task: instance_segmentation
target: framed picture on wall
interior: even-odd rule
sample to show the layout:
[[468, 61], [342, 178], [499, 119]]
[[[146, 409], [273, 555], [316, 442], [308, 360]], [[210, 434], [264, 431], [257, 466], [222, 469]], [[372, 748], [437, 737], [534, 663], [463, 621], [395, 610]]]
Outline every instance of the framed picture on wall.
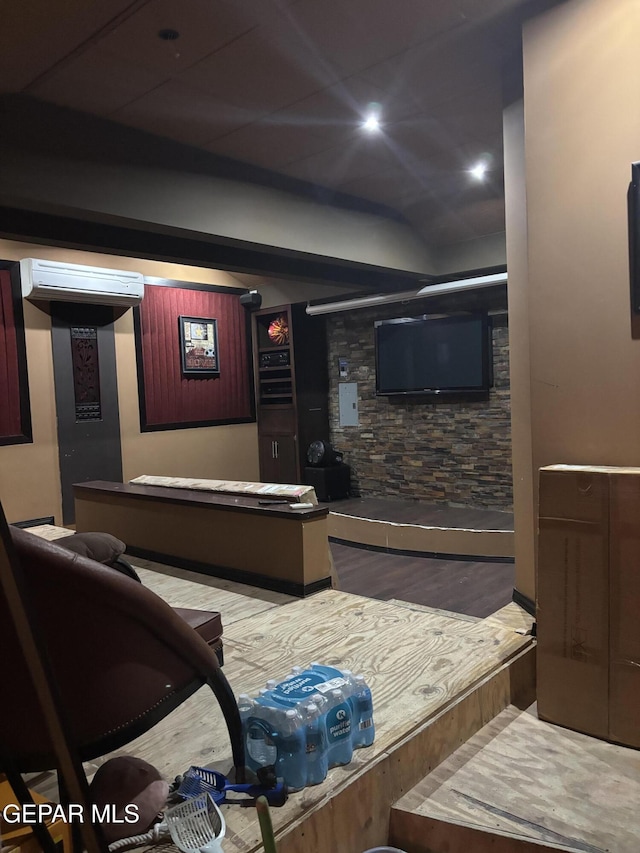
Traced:
[[206, 378], [215, 377], [220, 375], [217, 328], [217, 320], [212, 318], [202, 318], [179, 316], [179, 334], [182, 372], [185, 376]]

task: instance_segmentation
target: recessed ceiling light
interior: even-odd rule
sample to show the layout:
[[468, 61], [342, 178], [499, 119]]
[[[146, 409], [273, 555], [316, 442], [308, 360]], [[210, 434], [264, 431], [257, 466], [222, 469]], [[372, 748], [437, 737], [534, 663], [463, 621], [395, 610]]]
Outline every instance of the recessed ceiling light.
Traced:
[[482, 182], [485, 178], [488, 168], [487, 162], [481, 161], [468, 170], [471, 176], [475, 179]]
[[370, 133], [378, 132], [381, 128], [380, 122], [378, 116], [374, 114], [369, 114], [366, 118], [362, 124], [362, 129]]
[[374, 102], [368, 104], [362, 120], [361, 126], [363, 130], [369, 133], [378, 133], [381, 129], [381, 124], [380, 120], [381, 112], [381, 104]]

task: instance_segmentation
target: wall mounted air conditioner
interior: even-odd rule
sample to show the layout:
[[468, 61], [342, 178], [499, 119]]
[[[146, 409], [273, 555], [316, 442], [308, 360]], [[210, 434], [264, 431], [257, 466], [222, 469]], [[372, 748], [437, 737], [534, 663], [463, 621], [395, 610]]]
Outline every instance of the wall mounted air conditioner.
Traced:
[[27, 258], [20, 260], [22, 296], [31, 300], [64, 301], [75, 303], [87, 303], [107, 305], [134, 306], [140, 303], [144, 294], [144, 276], [139, 273]]

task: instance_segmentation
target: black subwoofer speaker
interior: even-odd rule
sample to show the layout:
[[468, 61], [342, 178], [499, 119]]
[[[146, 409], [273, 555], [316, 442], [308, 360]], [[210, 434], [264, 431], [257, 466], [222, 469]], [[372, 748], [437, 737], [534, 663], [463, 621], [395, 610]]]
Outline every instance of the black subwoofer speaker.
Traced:
[[350, 489], [350, 466], [342, 463], [327, 467], [304, 467], [304, 484], [313, 486], [319, 501], [328, 502], [349, 497]]

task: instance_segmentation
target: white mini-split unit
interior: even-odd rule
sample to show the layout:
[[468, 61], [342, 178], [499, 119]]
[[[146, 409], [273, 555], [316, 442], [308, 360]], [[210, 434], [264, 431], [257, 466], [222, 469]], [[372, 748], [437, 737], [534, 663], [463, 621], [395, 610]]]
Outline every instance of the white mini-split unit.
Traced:
[[144, 294], [144, 276], [139, 273], [27, 258], [20, 260], [20, 271], [23, 297], [31, 300], [64, 301], [75, 303], [85, 303], [120, 306], [134, 306], [140, 303]]

